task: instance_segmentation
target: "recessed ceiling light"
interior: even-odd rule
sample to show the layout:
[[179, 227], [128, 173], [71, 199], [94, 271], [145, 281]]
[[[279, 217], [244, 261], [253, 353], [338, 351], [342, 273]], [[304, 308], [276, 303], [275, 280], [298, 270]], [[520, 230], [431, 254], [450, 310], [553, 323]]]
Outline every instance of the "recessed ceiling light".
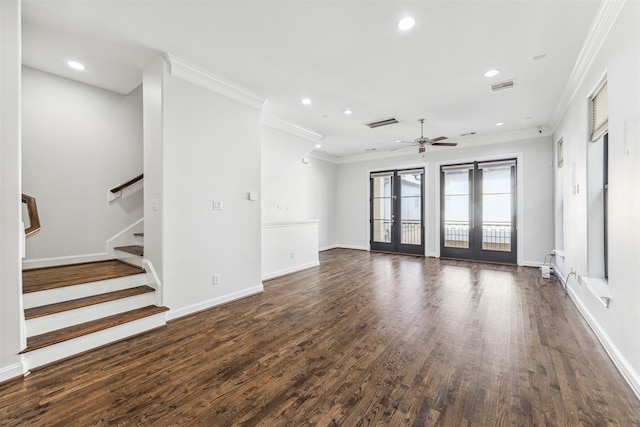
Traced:
[[346, 115], [350, 115], [354, 112], [350, 109], [346, 109], [342, 112]]
[[498, 122], [494, 124], [494, 126], [499, 127], [504, 125], [506, 123], [502, 122]]
[[499, 74], [502, 71], [499, 69], [493, 69], [489, 70], [483, 75], [488, 78], [493, 77]]
[[402, 19], [397, 23], [398, 30], [399, 29], [405, 31], [410, 29], [414, 27], [415, 23], [415, 19], [412, 17], [406, 17]]
[[68, 66], [76, 70], [81, 71], [85, 70], [85, 66], [79, 62], [70, 60], [67, 63]]
[[315, 145], [315, 148], [321, 148], [322, 146], [322, 145], [318, 143], [318, 144]]
[[305, 105], [310, 105], [311, 103], [311, 99], [307, 98], [303, 98], [301, 101], [302, 104]]

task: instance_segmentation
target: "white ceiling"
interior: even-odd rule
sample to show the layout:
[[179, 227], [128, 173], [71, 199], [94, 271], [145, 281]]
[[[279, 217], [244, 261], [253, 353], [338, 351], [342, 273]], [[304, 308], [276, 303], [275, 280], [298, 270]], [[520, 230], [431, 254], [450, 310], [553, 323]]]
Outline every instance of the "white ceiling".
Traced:
[[[373, 148], [380, 152], [399, 147], [397, 139], [412, 140], [419, 136], [418, 119], [425, 118], [425, 137], [447, 136], [462, 146], [513, 139], [517, 135], [537, 135], [539, 126], [546, 132], [601, 2], [588, 0], [550, 1], [413, 1], [172, 1], [168, 0], [108, 1], [23, 0], [23, 64], [124, 94], [141, 84], [141, 68], [159, 53], [169, 53], [266, 98], [265, 115], [283, 120], [324, 135], [322, 150], [334, 157], [358, 156]], [[488, 85], [515, 77], [517, 86], [511, 90], [492, 94]], [[403, 33], [396, 28], [397, 21], [407, 14], [417, 19], [415, 29]], [[370, 130], [364, 123], [395, 116], [401, 123]], [[81, 61], [88, 67], [84, 72], [73, 71], [64, 65], [69, 58]], [[493, 67], [503, 70], [497, 77], [485, 78], [483, 73]], [[312, 98], [312, 104], [304, 107], [299, 101], [304, 97]], [[348, 107], [354, 111], [349, 117], [341, 113]], [[476, 132], [476, 136], [459, 137], [466, 132]], [[451, 149], [430, 146], [427, 151]], [[533, 57], [545, 54], [545, 58], [534, 62]], [[497, 121], [506, 123], [500, 128], [493, 126]], [[414, 147], [401, 151], [410, 154]]]

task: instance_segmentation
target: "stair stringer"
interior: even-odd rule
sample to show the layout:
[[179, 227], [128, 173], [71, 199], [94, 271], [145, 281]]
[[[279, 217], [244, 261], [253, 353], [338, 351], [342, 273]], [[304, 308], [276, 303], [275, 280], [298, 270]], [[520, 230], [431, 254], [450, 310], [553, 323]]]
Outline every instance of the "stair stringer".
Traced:
[[110, 258], [116, 258], [114, 247], [125, 246], [138, 244], [136, 239], [133, 233], [140, 233], [144, 232], [144, 218], [141, 218], [132, 224], [108, 239], [106, 243], [106, 250]]
[[160, 306], [164, 306], [163, 301], [163, 287], [162, 282], [159, 277], [156, 270], [153, 265], [151, 261], [147, 259], [143, 259], [142, 266], [146, 272], [146, 285], [151, 287], [155, 289], [155, 296], [156, 300], [155, 305]]

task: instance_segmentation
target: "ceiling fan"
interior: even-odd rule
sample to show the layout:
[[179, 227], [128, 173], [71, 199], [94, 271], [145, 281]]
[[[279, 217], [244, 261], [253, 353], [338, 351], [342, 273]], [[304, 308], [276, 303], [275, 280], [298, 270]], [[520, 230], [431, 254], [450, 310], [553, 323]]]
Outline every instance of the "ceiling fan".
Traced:
[[432, 139], [423, 137], [423, 127], [425, 119], [419, 119], [421, 126], [421, 136], [413, 141], [404, 141], [400, 140], [395, 142], [412, 144], [412, 146], [418, 146], [419, 148], [418, 152], [421, 153], [425, 152], [427, 145], [436, 146], [456, 146], [458, 143], [448, 142], [439, 142], [449, 138], [442, 136]]

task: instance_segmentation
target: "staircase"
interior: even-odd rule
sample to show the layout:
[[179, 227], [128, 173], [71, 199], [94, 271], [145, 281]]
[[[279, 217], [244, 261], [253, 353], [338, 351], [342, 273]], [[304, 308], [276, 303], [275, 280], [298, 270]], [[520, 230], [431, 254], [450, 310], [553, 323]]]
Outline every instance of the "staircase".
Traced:
[[26, 369], [31, 369], [116, 341], [165, 325], [165, 307], [157, 306], [155, 290], [147, 284], [147, 276], [145, 270], [130, 261], [136, 262], [138, 256], [141, 265], [142, 254], [141, 246], [135, 250], [141, 255], [128, 253], [126, 249], [119, 250], [130, 255], [121, 260], [112, 260], [24, 270], [23, 275], [23, 297], [27, 334], [27, 348], [21, 352]]
[[144, 248], [143, 243], [144, 233], [134, 233], [135, 244], [126, 246], [115, 247], [114, 249], [117, 259], [128, 264], [142, 268], [142, 263], [144, 252]]

